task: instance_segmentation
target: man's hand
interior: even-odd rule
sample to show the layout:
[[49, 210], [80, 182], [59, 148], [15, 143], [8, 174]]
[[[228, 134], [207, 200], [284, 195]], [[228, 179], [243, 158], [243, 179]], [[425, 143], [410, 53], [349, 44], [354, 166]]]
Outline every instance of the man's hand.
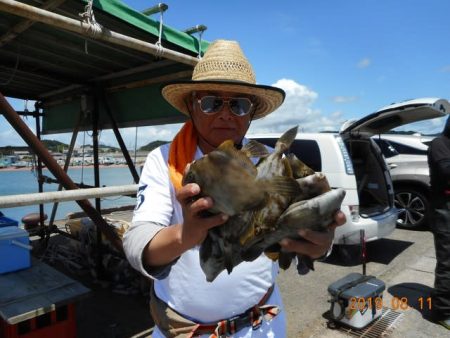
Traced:
[[299, 235], [304, 239], [300, 240], [296, 240], [288, 238], [283, 239], [280, 244], [284, 250], [308, 256], [314, 259], [324, 256], [331, 246], [334, 238], [334, 234], [336, 227], [343, 225], [346, 221], [345, 214], [341, 211], [337, 211], [334, 216], [334, 221], [328, 227], [328, 232], [319, 232], [306, 229], [299, 230]]
[[189, 244], [189, 246], [194, 246], [201, 243], [205, 239], [208, 229], [224, 223], [228, 218], [228, 216], [224, 214], [220, 214], [206, 217], [201, 214], [213, 206], [213, 200], [209, 197], [200, 197], [196, 196], [200, 193], [200, 188], [195, 182], [184, 186], [177, 191], [176, 197], [182, 208], [184, 221], [181, 227], [181, 235], [180, 239], [183, 244]]

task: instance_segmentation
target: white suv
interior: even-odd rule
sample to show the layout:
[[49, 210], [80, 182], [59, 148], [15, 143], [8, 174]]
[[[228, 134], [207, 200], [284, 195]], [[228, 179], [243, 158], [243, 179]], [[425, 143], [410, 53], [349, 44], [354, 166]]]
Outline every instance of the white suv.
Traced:
[[[345, 189], [347, 193], [342, 205], [342, 211], [347, 215], [347, 223], [336, 229], [335, 244], [361, 244], [361, 230], [364, 230], [364, 241], [372, 241], [387, 236], [393, 232], [396, 226], [397, 216], [397, 210], [394, 204], [394, 194], [393, 185], [387, 164], [378, 146], [371, 137], [378, 134], [385, 133], [392, 129], [402, 125], [422, 120], [445, 116], [450, 113], [450, 104], [447, 100], [434, 98], [426, 98], [401, 102], [385, 107], [357, 121], [350, 121], [344, 124], [339, 133], [299, 133], [290, 150], [304, 162], [314, 170], [325, 174], [332, 188], [340, 187]], [[248, 136], [270, 146], [274, 145], [280, 134], [259, 134]]]
[[[299, 133], [290, 149], [293, 153], [316, 172], [321, 172], [325, 174], [332, 188], [342, 188], [346, 190], [346, 195], [341, 210], [346, 214], [347, 222], [342, 226], [336, 229], [335, 244], [360, 244], [361, 234], [360, 230], [364, 230], [365, 240], [370, 241], [387, 236], [392, 233], [395, 228], [397, 217], [397, 211], [394, 207], [393, 191], [388, 169], [378, 148], [370, 138], [353, 142], [349, 140], [345, 142], [340, 134], [324, 133]], [[257, 134], [248, 137], [273, 147], [275, 143], [282, 134]]]

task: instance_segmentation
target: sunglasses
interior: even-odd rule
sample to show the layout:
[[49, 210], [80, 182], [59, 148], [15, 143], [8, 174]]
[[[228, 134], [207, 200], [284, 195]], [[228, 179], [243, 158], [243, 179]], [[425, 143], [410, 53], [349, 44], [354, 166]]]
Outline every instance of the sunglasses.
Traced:
[[203, 113], [208, 114], [214, 114], [220, 111], [223, 107], [226, 102], [231, 110], [236, 116], [244, 116], [251, 112], [253, 105], [252, 101], [248, 98], [244, 97], [231, 97], [227, 98], [215, 96], [204, 96], [197, 99], [200, 109]]

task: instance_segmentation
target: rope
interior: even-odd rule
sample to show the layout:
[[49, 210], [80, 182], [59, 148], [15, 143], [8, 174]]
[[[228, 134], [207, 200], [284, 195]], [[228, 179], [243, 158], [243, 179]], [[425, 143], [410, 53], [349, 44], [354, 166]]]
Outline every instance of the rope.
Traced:
[[202, 54], [201, 56], [202, 50], [202, 37], [203, 31], [200, 31], [199, 34], [199, 52], [197, 57], [200, 59], [202, 58]]
[[162, 40], [163, 22], [163, 15], [164, 11], [161, 10], [160, 13], [160, 17], [159, 34], [158, 41], [154, 44], [157, 46], [157, 50], [156, 54], [158, 57], [162, 57], [163, 55], [164, 49], [162, 45]]
[[[79, 13], [79, 15], [82, 19], [83, 22], [88, 25], [86, 32], [90, 37], [94, 39], [101, 35], [102, 31], [102, 26], [96, 21], [93, 9], [93, 0], [88, 0], [88, 2], [83, 13]], [[87, 40], [85, 40], [85, 53], [88, 54], [87, 44]]]

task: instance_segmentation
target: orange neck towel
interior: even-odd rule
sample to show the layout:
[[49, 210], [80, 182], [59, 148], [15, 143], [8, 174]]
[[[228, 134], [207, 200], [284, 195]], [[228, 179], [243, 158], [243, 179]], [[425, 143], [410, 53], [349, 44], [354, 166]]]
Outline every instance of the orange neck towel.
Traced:
[[184, 124], [182, 128], [177, 134], [170, 145], [168, 162], [169, 172], [169, 176], [176, 190], [181, 189], [183, 175], [186, 165], [193, 161], [197, 146], [197, 137], [191, 119]]

